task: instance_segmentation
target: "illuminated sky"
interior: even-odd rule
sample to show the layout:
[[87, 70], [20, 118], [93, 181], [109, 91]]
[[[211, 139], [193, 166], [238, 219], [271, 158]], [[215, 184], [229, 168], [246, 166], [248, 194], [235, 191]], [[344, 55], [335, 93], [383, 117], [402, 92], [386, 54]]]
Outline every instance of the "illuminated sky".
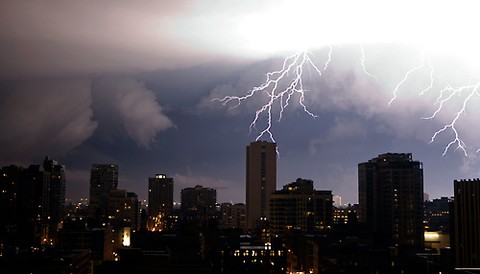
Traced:
[[[104, 1], [1, 1], [0, 6], [0, 165], [40, 163], [47, 154], [67, 166], [67, 197], [78, 198], [88, 196], [89, 171], [92, 163], [118, 163], [120, 168], [119, 187], [136, 192], [145, 199], [148, 177], [162, 172], [175, 178], [177, 198], [180, 189], [198, 184], [217, 188], [219, 201], [243, 202], [245, 198], [245, 148], [265, 126], [265, 117], [261, 116], [256, 129], [249, 133], [249, 126], [257, 111], [268, 99], [260, 94], [235, 107], [211, 101], [229, 95], [241, 96], [264, 81], [266, 73], [280, 69], [284, 58], [300, 50], [308, 50], [313, 62], [323, 71], [321, 77], [310, 67], [304, 69], [305, 104], [318, 118], [312, 118], [293, 100], [285, 111], [281, 122], [274, 121], [272, 129], [280, 151], [277, 189], [299, 177], [314, 180], [316, 189], [330, 189], [348, 202], [357, 202], [357, 164], [387, 152], [412, 152], [414, 159], [424, 162], [425, 190], [432, 198], [452, 195], [453, 180], [479, 177], [478, 147], [480, 138], [478, 94], [473, 95], [454, 126], [469, 157], [454, 144], [442, 156], [448, 143], [456, 138], [450, 127], [430, 143], [435, 132], [452, 122], [469, 94], [469, 89], [452, 97], [432, 119], [428, 119], [440, 106], [439, 96], [444, 88], [474, 85], [480, 81], [479, 39], [475, 29], [474, 1], [402, 1], [394, 5], [385, 1], [297, 1], [147, 1], [123, 2], [108, 0]], [[278, 105], [272, 114], [278, 120]]]

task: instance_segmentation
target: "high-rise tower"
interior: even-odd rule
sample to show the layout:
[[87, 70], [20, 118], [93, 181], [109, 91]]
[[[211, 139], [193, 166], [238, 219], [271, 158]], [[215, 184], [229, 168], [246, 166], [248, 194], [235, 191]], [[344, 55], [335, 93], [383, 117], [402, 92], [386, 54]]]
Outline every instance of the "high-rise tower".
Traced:
[[46, 157], [40, 170], [43, 171], [43, 182], [42, 205], [42, 235], [43, 241], [49, 241], [58, 229], [64, 218], [65, 206], [65, 194], [66, 182], [64, 166], [59, 164], [57, 162]]
[[373, 233], [376, 246], [400, 248], [404, 250], [421, 250], [424, 242], [423, 235], [424, 231], [423, 226], [423, 168], [421, 162], [412, 160], [412, 153], [386, 153], [358, 165], [358, 176], [360, 220], [366, 224], [369, 230]]
[[2, 216], [0, 223], [0, 238], [7, 239], [4, 244], [8, 246], [13, 246], [23, 248], [41, 245], [52, 245], [56, 244], [59, 228], [64, 219], [65, 187], [66, 180], [64, 167], [57, 162], [46, 157], [42, 165], [35, 164], [31, 165], [27, 168], [11, 165], [0, 169], [0, 194], [0, 216]]
[[174, 184], [173, 178], [169, 178], [164, 174], [156, 174], [154, 178], [149, 178], [148, 189], [148, 212], [149, 218], [156, 218], [160, 216], [165, 216], [172, 212], [173, 208]]
[[107, 214], [110, 191], [117, 189], [118, 185], [118, 165], [114, 164], [93, 164], [90, 175], [90, 196], [88, 212], [90, 217], [99, 218], [104, 218]]
[[480, 267], [480, 183], [480, 179], [476, 179], [472, 180], [454, 180], [454, 194], [453, 211], [454, 227], [453, 238], [455, 258], [455, 267], [464, 268], [476, 268]]
[[247, 146], [246, 153], [246, 223], [247, 229], [255, 229], [260, 218], [267, 217], [268, 215], [270, 195], [276, 190], [276, 144], [274, 143], [263, 141], [256, 141]]

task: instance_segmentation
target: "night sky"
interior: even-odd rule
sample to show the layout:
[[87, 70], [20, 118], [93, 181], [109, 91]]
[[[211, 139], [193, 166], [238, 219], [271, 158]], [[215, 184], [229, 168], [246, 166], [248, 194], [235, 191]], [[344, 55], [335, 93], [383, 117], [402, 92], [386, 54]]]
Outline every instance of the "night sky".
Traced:
[[[279, 148], [277, 189], [299, 178], [313, 179], [316, 189], [333, 190], [334, 194], [342, 196], [344, 203], [357, 203], [357, 164], [387, 152], [412, 153], [414, 159], [424, 163], [425, 192], [432, 198], [453, 195], [453, 180], [479, 177], [478, 150], [480, 146], [479, 95], [475, 89], [480, 79], [479, 44], [475, 10], [470, 1], [422, 1], [402, 1], [402, 6], [388, 5], [378, 1], [188, 1], [7, 1], [0, 1], [0, 165], [41, 163], [46, 155], [67, 167], [67, 198], [88, 197], [89, 174], [92, 163], [115, 163], [119, 165], [119, 188], [137, 193], [142, 199], [146, 198], [148, 178], [162, 172], [174, 178], [176, 201], [182, 188], [200, 185], [216, 188], [219, 202], [245, 202], [245, 149], [267, 125], [265, 115], [260, 116], [256, 128], [248, 129], [256, 113], [268, 100], [266, 93], [259, 93], [236, 107], [235, 102], [225, 105], [212, 99], [227, 96], [242, 96], [265, 81], [267, 73], [281, 69], [285, 57], [308, 48], [310, 57], [322, 72], [321, 77], [312, 66], [306, 66], [303, 73], [306, 106], [317, 118], [312, 117], [300, 106], [298, 94], [293, 97], [279, 122], [279, 104], [272, 109], [273, 120], [271, 130]], [[449, 125], [446, 129], [431, 142], [435, 132]], [[445, 153], [446, 146], [458, 138], [465, 151], [455, 141]], [[449, 101], [441, 101], [454, 93]], [[267, 134], [260, 140], [270, 140]]]

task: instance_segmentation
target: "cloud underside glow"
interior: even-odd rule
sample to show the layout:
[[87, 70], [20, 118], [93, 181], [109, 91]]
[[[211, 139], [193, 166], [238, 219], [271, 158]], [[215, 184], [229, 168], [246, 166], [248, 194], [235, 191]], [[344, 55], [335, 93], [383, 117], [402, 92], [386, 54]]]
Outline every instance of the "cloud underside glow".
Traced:
[[[418, 63], [407, 66], [403, 77], [382, 87], [394, 86], [389, 105], [396, 101], [398, 92], [406, 88], [410, 89], [409, 95], [424, 95], [427, 91], [436, 90], [440, 92], [440, 96], [431, 104], [436, 106], [433, 112], [427, 119], [438, 119], [446, 112], [446, 125], [434, 132], [430, 142], [435, 141], [439, 135], [446, 133], [454, 136], [448, 141], [443, 154], [453, 145], [467, 156], [466, 144], [459, 134], [460, 123], [458, 118], [466, 113], [466, 106], [474, 103], [472, 98], [479, 96], [479, 85], [465, 81], [445, 92], [445, 87], [459, 80], [452, 76], [442, 77], [440, 81], [434, 78], [439, 76], [430, 56], [434, 56], [438, 60], [444, 57], [452, 58], [462, 63], [464, 76], [473, 78], [480, 74], [478, 47], [480, 44], [473, 31], [475, 24], [472, 2], [463, 1], [454, 5], [441, 1], [406, 1], [396, 4], [380, 1], [340, 1], [330, 2], [306, 1], [281, 1], [271, 5], [263, 5], [244, 15], [228, 18], [224, 23], [231, 32], [217, 31], [222, 38], [221, 49], [213, 34], [204, 36], [204, 47], [216, 51], [231, 51], [237, 54], [265, 56], [269, 54], [298, 52], [297, 54], [286, 58], [282, 68], [268, 73], [264, 83], [251, 89], [244, 95], [229, 95], [217, 99], [227, 105], [232, 101], [240, 103], [260, 93], [266, 94], [270, 99], [265, 105], [257, 110], [251, 126], [255, 129], [260, 116], [266, 116], [267, 123], [256, 139], [268, 134], [271, 140], [275, 140], [271, 131], [273, 105], [278, 101], [280, 105], [280, 118], [293, 93], [299, 93], [300, 98], [298, 102], [309, 115], [314, 116], [303, 103], [306, 90], [303, 85], [303, 71], [307, 66], [322, 75], [316, 64], [310, 61], [309, 50], [326, 47], [330, 50], [325, 67], [330, 62], [332, 46], [340, 47], [349, 44], [361, 44], [360, 58], [364, 74], [376, 79], [375, 75], [369, 73], [365, 66], [364, 45], [381, 44], [404, 44], [419, 51]], [[420, 75], [424, 79], [423, 84], [412, 85], [411, 80]], [[460, 102], [464, 106], [450, 110], [444, 104], [452, 105]], [[201, 20], [203, 29], [216, 29], [207, 27], [211, 23], [207, 19]], [[288, 80], [285, 88], [279, 87], [278, 83], [284, 79]], [[458, 98], [450, 99], [452, 94], [456, 94]], [[381, 66], [393, 66], [385, 62]], [[374, 56], [378, 65], [379, 56]], [[194, 37], [200, 41], [203, 37]], [[399, 54], [393, 51], [391, 55]]]
[[177, 35], [188, 41], [212, 51], [249, 56], [262, 56], [266, 54], [290, 52], [307, 48], [312, 49], [326, 46], [356, 43], [399, 43], [414, 44], [435, 52], [454, 53], [468, 59], [479, 57], [477, 50], [479, 43], [474, 30], [476, 14], [475, 4], [471, 1], [458, 1], [454, 3], [445, 1], [407, 1], [395, 2], [375, 0], [359, 1], [326, 1], [302, 0], [300, 1], [278, 1], [255, 5], [246, 5], [227, 11], [219, 4], [208, 10], [200, 7], [193, 9], [177, 22]]

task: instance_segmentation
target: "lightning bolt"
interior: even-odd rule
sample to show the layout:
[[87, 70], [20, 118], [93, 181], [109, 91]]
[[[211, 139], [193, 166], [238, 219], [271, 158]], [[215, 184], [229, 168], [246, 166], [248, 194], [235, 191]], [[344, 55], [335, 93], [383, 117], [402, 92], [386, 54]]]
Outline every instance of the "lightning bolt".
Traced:
[[[333, 48], [329, 44], [327, 56], [322, 69], [313, 61], [309, 50], [300, 50], [284, 59], [282, 67], [278, 70], [266, 73], [266, 77], [263, 83], [249, 90], [245, 96], [226, 96], [222, 98], [215, 98], [211, 101], [218, 101], [225, 105], [234, 103], [233, 108], [240, 106], [243, 102], [259, 94], [263, 94], [267, 98], [267, 102], [256, 111], [253, 119], [249, 127], [250, 132], [256, 129], [257, 123], [261, 117], [266, 117], [266, 125], [256, 137], [257, 142], [262, 137], [267, 136], [271, 141], [276, 142], [272, 130], [274, 117], [273, 110], [277, 104], [280, 109], [278, 115], [278, 123], [282, 120], [285, 109], [290, 105], [293, 95], [298, 95], [298, 104], [302, 107], [303, 111], [313, 118], [319, 117], [311, 112], [305, 103], [305, 96], [308, 91], [304, 85], [304, 73], [306, 69], [312, 71], [320, 77], [323, 77], [322, 72], [327, 70], [332, 59]], [[451, 122], [438, 130], [433, 134], [430, 143], [434, 142], [438, 136], [450, 130], [454, 134], [454, 138], [446, 145], [442, 155], [446, 154], [452, 146], [456, 145], [456, 149], [461, 150], [465, 156], [468, 156], [465, 142], [461, 138], [458, 130], [457, 125], [461, 115], [466, 115], [466, 108], [470, 101], [475, 97], [480, 97], [480, 81], [476, 84], [471, 84], [455, 88], [448, 86], [441, 90], [435, 104], [438, 106], [431, 116], [422, 118], [423, 120], [430, 120], [435, 119], [439, 113], [443, 111], [445, 107], [455, 95], [459, 96], [465, 96], [462, 106], [454, 114]], [[402, 87], [410, 78], [414, 74], [422, 70], [428, 70], [428, 83], [418, 94], [423, 95], [434, 87], [434, 68], [429, 57], [424, 49], [421, 53], [420, 63], [407, 71], [402, 80], [398, 82], [393, 91], [392, 97], [388, 103], [390, 107], [398, 97], [398, 93]], [[368, 72], [366, 65], [366, 59], [363, 44], [361, 44], [361, 67], [366, 75], [377, 80], [376, 76]], [[480, 152], [479, 148], [476, 152]]]
[[[250, 132], [255, 128], [259, 118], [264, 114], [267, 118], [267, 123], [264, 129], [262, 129], [256, 138], [257, 141], [266, 134], [272, 142], [276, 142], [272, 132], [272, 124], [273, 116], [272, 109], [277, 102], [280, 107], [277, 121], [281, 121], [284, 111], [289, 105], [293, 95], [298, 95], [298, 103], [302, 108], [305, 113], [314, 118], [318, 117], [309, 110], [305, 103], [305, 95], [308, 90], [304, 88], [303, 78], [304, 70], [307, 68], [312, 69], [320, 78], [322, 75], [322, 70], [314, 63], [308, 50], [303, 50], [285, 58], [281, 69], [267, 73], [265, 81], [260, 85], [251, 89], [245, 96], [226, 96], [222, 98], [215, 98], [211, 101], [218, 101], [226, 105], [232, 102], [236, 103], [233, 107], [238, 107], [242, 102], [260, 93], [266, 94], [268, 100], [261, 108], [257, 110], [253, 119], [249, 127]], [[332, 48], [330, 45], [327, 60], [325, 61], [323, 70], [326, 70], [331, 59], [332, 52]]]
[[[446, 86], [445, 88], [440, 91], [440, 94], [435, 103], [439, 105], [431, 116], [422, 119], [434, 119], [437, 115], [437, 114], [443, 110], [445, 104], [452, 100], [453, 96], [462, 96], [462, 93], [467, 93], [463, 101], [459, 110], [455, 112], [453, 118], [450, 123], [444, 126], [435, 132], [430, 141], [430, 143], [434, 142], [438, 135], [450, 129], [454, 133], [454, 138], [446, 146], [443, 152], [442, 156], [446, 155], [446, 154], [452, 145], [456, 145], [456, 149], [460, 149], [467, 158], [468, 155], [465, 142], [461, 139], [458, 131], [456, 126], [458, 121], [462, 114], [466, 116], [466, 108], [468, 104], [475, 96], [480, 97], [480, 81], [476, 84], [472, 85], [468, 85], [456, 88], [450, 86]], [[477, 154], [480, 150], [480, 149], [477, 149]]]
[[[211, 101], [218, 101], [225, 105], [234, 102], [233, 108], [238, 107], [241, 103], [255, 96], [259, 93], [263, 93], [268, 99], [266, 103], [259, 109], [255, 113], [255, 115], [249, 127], [250, 132], [256, 128], [257, 123], [262, 115], [266, 116], [267, 121], [265, 126], [256, 137], [256, 141], [266, 135], [270, 140], [276, 142], [272, 132], [273, 120], [274, 116], [272, 112], [274, 105], [278, 103], [280, 110], [278, 116], [278, 123], [282, 120], [285, 109], [289, 106], [293, 95], [298, 95], [298, 103], [302, 108], [305, 113], [314, 118], [318, 117], [309, 110], [305, 103], [305, 96], [308, 91], [304, 86], [303, 78], [305, 69], [313, 70], [314, 73], [321, 77], [323, 71], [327, 70], [332, 59], [333, 47], [329, 45], [322, 71], [317, 64], [312, 60], [311, 53], [307, 50], [299, 50], [296, 53], [285, 58], [281, 69], [267, 73], [265, 81], [261, 84], [249, 90], [245, 96], [226, 96], [222, 98], [215, 98]], [[375, 79], [377, 77], [367, 71], [365, 63], [365, 56], [363, 44], [361, 46], [361, 65], [365, 74]]]
[[368, 72], [366, 68], [365, 61], [366, 60], [365, 56], [364, 47], [362, 43], [361, 45], [361, 65], [363, 69], [363, 72], [367, 75], [375, 79], [376, 80], [378, 80], [376, 76]]
[[425, 50], [423, 50], [420, 64], [408, 70], [403, 79], [399, 82], [398, 83], [393, 91], [393, 95], [388, 104], [390, 106], [397, 99], [397, 95], [398, 91], [403, 84], [408, 80], [411, 74], [417, 71], [418, 71], [426, 66], [428, 66], [430, 73], [430, 83], [426, 88], [419, 92], [419, 95], [422, 95], [433, 87], [434, 80], [433, 78], [433, 74], [434, 70], [429, 57], [426, 54]]
[[[457, 87], [453, 87], [449, 85], [439, 91], [439, 95], [434, 103], [438, 106], [430, 117], [423, 117], [420, 119], [429, 120], [435, 119], [440, 112], [444, 111], [446, 105], [453, 101], [455, 96], [458, 97], [464, 97], [461, 106], [457, 111], [453, 113], [453, 117], [450, 122], [442, 127], [433, 134], [429, 143], [433, 143], [440, 134], [450, 131], [453, 133], [454, 137], [445, 147], [441, 156], [445, 156], [452, 146], [456, 146], [455, 150], [461, 150], [466, 157], [468, 157], [466, 146], [466, 144], [460, 136], [457, 126], [462, 115], [466, 115], [467, 114], [466, 110], [469, 103], [476, 97], [480, 97], [480, 81], [473, 85], [470, 80], [468, 85]], [[401, 86], [409, 79], [410, 75], [427, 66], [429, 70], [429, 85], [419, 92], [419, 95], [423, 95], [428, 91], [433, 88], [434, 82], [434, 69], [429, 58], [423, 50], [420, 64], [408, 70], [404, 77], [396, 86], [393, 92], [393, 96], [389, 102], [389, 107], [397, 98], [397, 93]], [[475, 151], [480, 153], [480, 148]]]

